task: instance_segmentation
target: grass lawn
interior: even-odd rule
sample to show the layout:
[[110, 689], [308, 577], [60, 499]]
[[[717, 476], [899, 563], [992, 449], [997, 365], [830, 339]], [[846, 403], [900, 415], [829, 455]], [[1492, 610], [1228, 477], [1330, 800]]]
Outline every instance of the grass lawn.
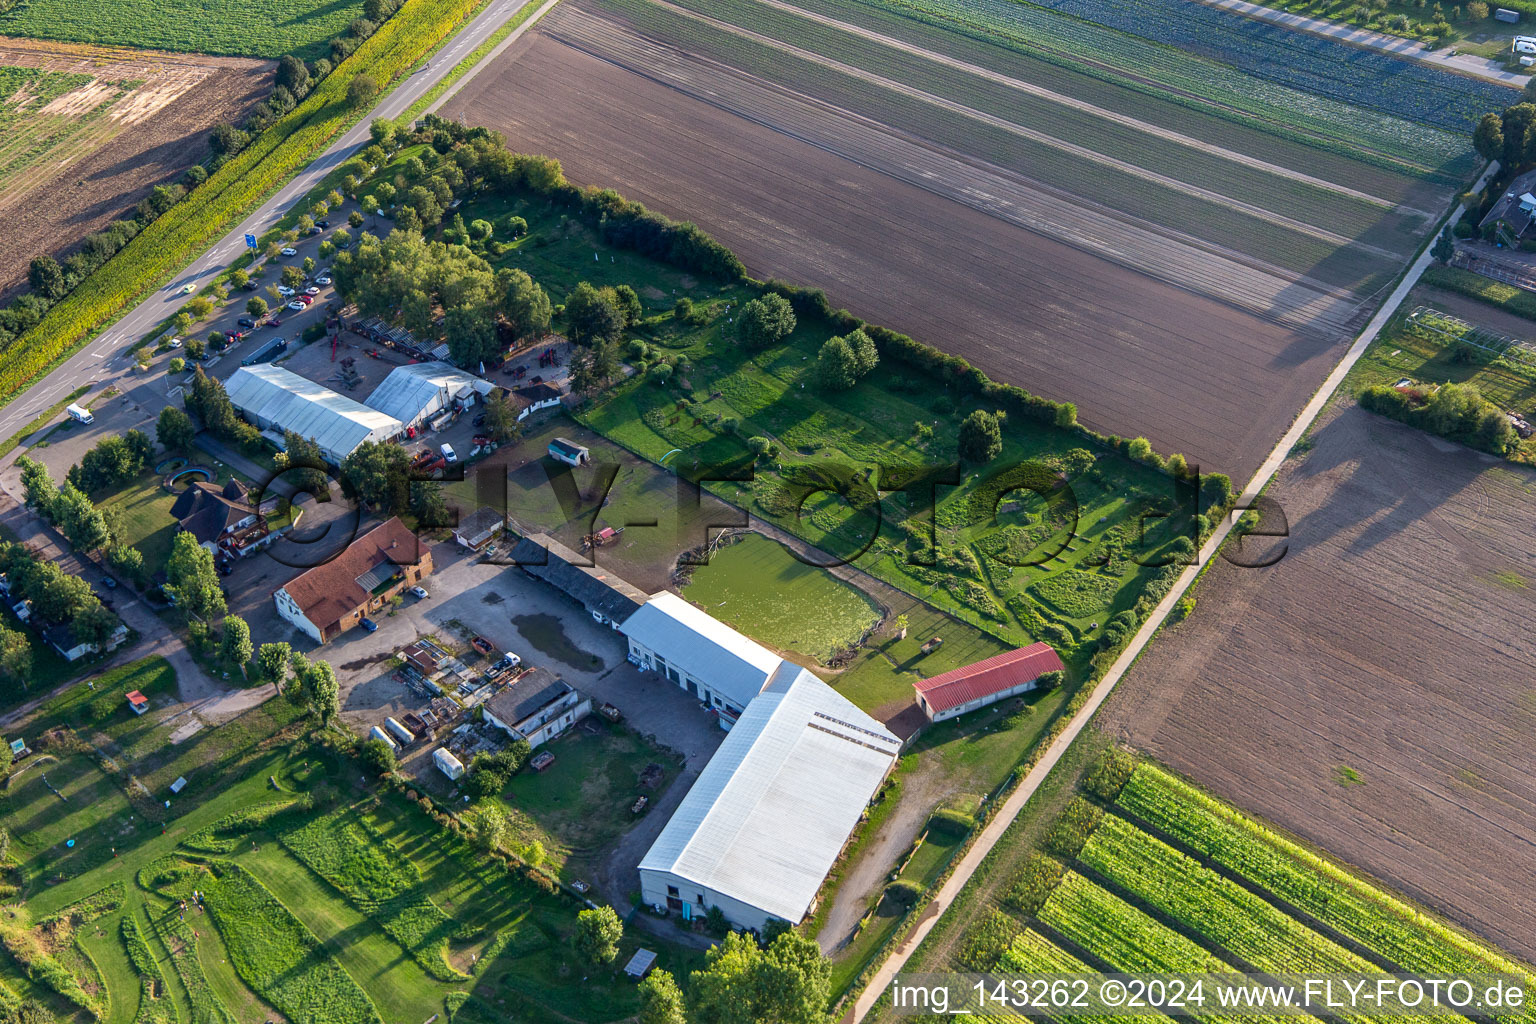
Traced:
[[[539, 774], [525, 770], [512, 778], [501, 795], [517, 845], [537, 841], [543, 845], [550, 865], [568, 880], [576, 879], [637, 822], [629, 810], [637, 796], [648, 795], [654, 803], [677, 778], [677, 758], [630, 730], [594, 716], [539, 749], [556, 754], [556, 762]], [[639, 780], [649, 764], [659, 765], [662, 773], [652, 786], [642, 787]]]
[[[139, 549], [146, 567], [152, 571], [163, 566], [169, 556], [174, 538], [180, 527], [170, 513], [178, 495], [168, 492], [162, 485], [162, 478], [151, 470], [136, 479], [114, 490], [92, 495], [98, 505], [112, 507], [122, 515], [126, 543]], [[232, 475], [227, 467], [219, 468], [216, 484], [226, 484]]]
[[880, 609], [865, 595], [826, 570], [800, 561], [782, 545], [755, 533], [714, 551], [707, 565], [697, 567], [682, 594], [715, 616], [774, 649], [798, 652], [825, 664], [836, 650], [854, 645], [881, 617]]

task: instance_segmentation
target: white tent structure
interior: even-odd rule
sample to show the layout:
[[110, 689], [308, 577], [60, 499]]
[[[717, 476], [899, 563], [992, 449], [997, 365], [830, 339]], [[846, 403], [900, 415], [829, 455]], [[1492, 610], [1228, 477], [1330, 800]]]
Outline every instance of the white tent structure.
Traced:
[[225, 387], [232, 404], [245, 418], [264, 431], [290, 431], [315, 441], [328, 461], [338, 464], [364, 442], [383, 442], [399, 436], [405, 429], [399, 420], [370, 408], [312, 381], [272, 364], [259, 364], [240, 368], [227, 380]]
[[434, 361], [396, 367], [365, 401], [366, 406], [399, 420], [406, 427], [417, 427], [458, 403], [466, 407], [493, 390], [495, 385], [445, 362]]
[[783, 661], [751, 703], [698, 778], [639, 865], [644, 902], [690, 919], [717, 905], [732, 924], [761, 931], [770, 919], [799, 923], [809, 911], [822, 882], [900, 753], [901, 740], [807, 670]]

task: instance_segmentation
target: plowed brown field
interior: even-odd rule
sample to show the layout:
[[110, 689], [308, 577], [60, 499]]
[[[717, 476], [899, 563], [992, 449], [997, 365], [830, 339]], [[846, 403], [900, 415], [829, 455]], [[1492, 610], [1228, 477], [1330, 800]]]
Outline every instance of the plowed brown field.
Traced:
[[24, 281], [30, 259], [45, 252], [62, 259], [86, 235], [129, 213], [133, 205], [156, 185], [175, 181], [185, 169], [208, 155], [205, 131], [217, 123], [236, 120], [268, 91], [275, 64], [267, 61], [0, 38], [0, 66], [33, 67], [92, 76], [90, 82], [30, 114], [0, 142], [5, 176], [0, 185], [0, 216], [5, 222], [5, 245], [0, 247], [0, 299], [8, 298]]
[[[1008, 209], [952, 199], [972, 186], [994, 188], [996, 171], [864, 122], [867, 134], [832, 151], [780, 126], [765, 124], [569, 45], [552, 34], [576, 18], [598, 18], [577, 6], [508, 51], [445, 106], [444, 115], [502, 130], [512, 148], [557, 156], [573, 181], [612, 187], [674, 217], [694, 221], [739, 253], [752, 273], [825, 288], [835, 304], [970, 359], [991, 375], [1050, 397], [1076, 402], [1085, 423], [1110, 433], [1149, 436], [1162, 451], [1182, 451], [1205, 467], [1245, 478], [1322, 377], [1339, 343], [1286, 327], [1243, 307], [1185, 290], [1135, 268], [1166, 254], [1140, 248], [1119, 263], [1066, 243], [1067, 231], [1026, 229]], [[924, 159], [946, 177], [943, 186], [923, 187]], [[1142, 246], [1143, 235], [1127, 229], [1124, 244]]]
[[1244, 570], [1218, 563], [1201, 583], [1194, 615], [1159, 638], [1118, 689], [1100, 720], [1108, 730], [1232, 800], [1363, 869], [1529, 961], [1536, 960], [1536, 685], [1536, 475], [1364, 412], [1346, 398], [1320, 421], [1311, 453], [1286, 463], [1270, 492], [1288, 515], [1290, 535], [1287, 555], [1273, 568]]

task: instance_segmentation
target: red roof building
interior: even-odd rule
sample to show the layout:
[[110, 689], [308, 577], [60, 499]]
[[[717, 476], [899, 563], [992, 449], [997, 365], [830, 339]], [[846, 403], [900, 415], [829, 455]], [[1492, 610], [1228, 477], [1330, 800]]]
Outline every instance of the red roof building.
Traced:
[[143, 715], [148, 709], [149, 703], [147, 698], [141, 691], [135, 690], [126, 695], [131, 707], [135, 714]]
[[1003, 653], [973, 664], [914, 683], [917, 702], [930, 722], [938, 722], [977, 709], [1034, 688], [1041, 675], [1065, 669], [1062, 661], [1051, 646], [1042, 641], [1030, 646]]

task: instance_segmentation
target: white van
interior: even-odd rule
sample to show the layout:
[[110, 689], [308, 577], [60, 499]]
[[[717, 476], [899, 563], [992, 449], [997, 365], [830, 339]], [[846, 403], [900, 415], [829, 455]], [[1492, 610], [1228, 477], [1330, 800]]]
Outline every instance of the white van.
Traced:
[[93, 414], [87, 409], [77, 404], [68, 404], [66, 411], [71, 418], [80, 423], [87, 425], [93, 424], [94, 420]]
[[447, 443], [443, 443], [440, 447], [440, 452], [445, 462], [451, 464], [457, 462], [457, 456], [451, 444]]

